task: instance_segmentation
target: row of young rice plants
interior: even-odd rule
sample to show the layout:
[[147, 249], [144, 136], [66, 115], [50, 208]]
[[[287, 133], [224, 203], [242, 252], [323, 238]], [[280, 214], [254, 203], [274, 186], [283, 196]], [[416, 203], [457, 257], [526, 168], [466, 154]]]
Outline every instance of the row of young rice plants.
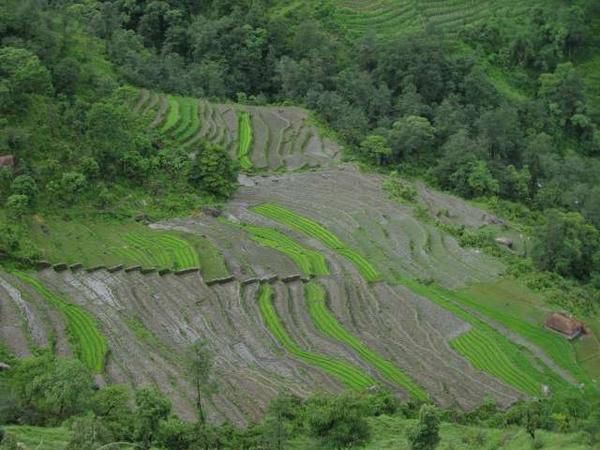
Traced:
[[139, 261], [139, 264], [148, 267], [153, 267], [168, 268], [176, 270], [191, 268], [200, 266], [199, 258], [192, 245], [183, 239], [171, 235], [161, 234], [151, 237], [144, 234], [131, 232], [125, 235], [123, 239], [128, 246], [114, 249], [128, 259]]
[[290, 227], [318, 240], [336, 252], [350, 261], [367, 281], [371, 282], [379, 280], [381, 276], [369, 261], [355, 251], [351, 249], [335, 235], [318, 223], [279, 205], [268, 203], [263, 203], [252, 208], [253, 211], [266, 217]]
[[339, 380], [349, 388], [357, 390], [363, 390], [377, 384], [375, 380], [360, 369], [346, 362], [323, 355], [307, 351], [301, 348], [290, 336], [286, 331], [277, 314], [272, 302], [272, 287], [268, 284], [262, 284], [259, 293], [259, 306], [262, 318], [268, 329], [283, 348], [295, 357], [311, 365], [319, 368]]
[[15, 276], [32, 287], [37, 292], [47, 301], [64, 315], [67, 325], [67, 330], [72, 340], [78, 357], [89, 369], [95, 373], [101, 373], [103, 369], [108, 347], [105, 338], [101, 333], [92, 317], [80, 307], [65, 300], [45, 287], [39, 280], [28, 274], [23, 272], [14, 272]]
[[311, 282], [305, 285], [305, 298], [310, 316], [317, 329], [326, 335], [349, 346], [367, 363], [374, 368], [384, 377], [389, 381], [403, 388], [415, 399], [422, 401], [427, 401], [428, 396], [425, 390], [423, 389], [391, 362], [369, 348], [344, 328], [327, 308], [325, 291], [322, 286], [315, 282]]
[[329, 271], [326, 260], [322, 254], [316, 251], [306, 248], [284, 234], [274, 229], [260, 226], [246, 224], [242, 226], [249, 234], [252, 239], [264, 246], [272, 248], [283, 253], [293, 260], [300, 270], [307, 276], [316, 275], [327, 275]]
[[181, 118], [172, 134], [173, 137], [179, 142], [184, 143], [193, 137], [197, 132], [200, 126], [200, 122], [198, 114], [198, 100], [187, 97], [179, 99], [181, 106]]
[[169, 105], [167, 117], [160, 131], [163, 133], [167, 133], [171, 131], [176, 125], [180, 120], [180, 104], [178, 99], [174, 96], [168, 96], [168, 101]]
[[251, 148], [253, 136], [250, 113], [243, 111], [238, 113], [238, 119], [239, 123], [238, 127], [239, 139], [238, 158], [242, 169], [247, 170], [252, 169], [253, 164], [249, 156]]
[[515, 344], [502, 334], [489, 325], [465, 310], [453, 299], [453, 293], [435, 286], [427, 286], [409, 278], [403, 278], [398, 281], [414, 292], [433, 301], [471, 325], [472, 329], [468, 332], [454, 339], [450, 343], [453, 348], [476, 368], [492, 375], [521, 391], [531, 395], [540, 395], [542, 383], [550, 386], [554, 392], [572, 388], [569, 383], [549, 368], [526, 349]]

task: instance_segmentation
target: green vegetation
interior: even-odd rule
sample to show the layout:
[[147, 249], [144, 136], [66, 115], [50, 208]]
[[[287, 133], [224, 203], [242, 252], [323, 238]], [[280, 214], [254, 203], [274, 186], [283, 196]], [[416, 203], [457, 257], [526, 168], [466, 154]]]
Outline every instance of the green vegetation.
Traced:
[[228, 274], [222, 257], [214, 246], [206, 239], [196, 235], [173, 232], [155, 231], [141, 224], [133, 222], [126, 223], [87, 220], [67, 221], [52, 218], [40, 219], [31, 224], [33, 241], [40, 250], [43, 258], [53, 263], [82, 264], [86, 267], [123, 265], [127, 267], [139, 265], [148, 268], [155, 267], [177, 270], [189, 268], [200, 267], [203, 274], [207, 279], [218, 278]]
[[302, 272], [304, 274], [308, 276], [328, 275], [329, 271], [326, 260], [322, 254], [317, 251], [306, 248], [284, 234], [272, 228], [262, 227], [254, 225], [244, 224], [243, 227], [250, 235], [252, 239], [263, 245], [279, 251], [290, 257]]
[[[547, 307], [544, 307], [543, 300], [530, 290], [522, 286], [515, 280], [506, 279], [497, 282], [474, 285], [453, 294], [453, 300], [473, 310], [483, 314], [536, 345], [546, 353], [555, 363], [572, 374], [580, 382], [589, 382], [589, 377], [577, 362], [574, 344], [560, 336], [546, 329], [543, 325], [548, 313]], [[596, 352], [600, 349], [596, 346]]]
[[103, 370], [108, 348], [106, 340], [98, 328], [92, 317], [80, 307], [67, 301], [51, 291], [47, 288], [38, 280], [31, 275], [21, 272], [15, 272], [14, 275], [29, 285], [55, 308], [63, 314], [66, 320], [67, 329], [76, 353], [81, 361], [92, 371], [100, 374]]
[[288, 226], [318, 240], [336, 252], [350, 261], [367, 281], [377, 281], [380, 277], [379, 273], [366, 259], [356, 252], [348, 247], [336, 236], [321, 225], [314, 221], [297, 214], [290, 210], [275, 204], [262, 204], [252, 208], [252, 210], [264, 216]]
[[179, 100], [181, 105], [181, 120], [177, 123], [177, 127], [173, 130], [172, 135], [178, 142], [185, 143], [196, 134], [200, 126], [200, 121], [198, 113], [198, 100], [196, 99], [186, 97]]
[[25, 446], [25, 450], [66, 450], [71, 437], [71, 432], [66, 428], [59, 427], [55, 428], [28, 426], [8, 426], [3, 429], [8, 433], [14, 436], [17, 441]]
[[168, 102], [169, 106], [167, 119], [164, 124], [161, 128], [161, 132], [166, 134], [173, 130], [173, 129], [180, 121], [181, 117], [180, 106], [180, 102], [178, 98], [174, 96], [168, 96]]
[[336, 319], [328, 309], [326, 303], [325, 292], [321, 286], [316, 282], [312, 282], [305, 285], [305, 295], [309, 313], [317, 328], [323, 333], [330, 337], [347, 345], [351, 348], [366, 362], [373, 367], [384, 377], [389, 381], [403, 388], [416, 400], [425, 401], [428, 399], [426, 392], [391, 362], [387, 360], [377, 353], [370, 349], [358, 339], [347, 331]]
[[[531, 354], [527, 349], [519, 347], [493, 328], [460, 306], [458, 302], [454, 300], [454, 293], [435, 286], [427, 286], [413, 280], [403, 278], [398, 281], [415, 292], [433, 301], [462, 319], [471, 325], [473, 329], [451, 341], [451, 345], [475, 367], [488, 373], [502, 380], [520, 390], [534, 396], [539, 396], [541, 391], [541, 384], [547, 384], [556, 392], [573, 387]], [[571, 366], [570, 369], [578, 374], [578, 369]]]
[[338, 379], [349, 388], [359, 390], [368, 388], [372, 386], [376, 385], [376, 381], [356, 367], [340, 360], [326, 356], [310, 352], [303, 349], [289, 336], [278, 317], [272, 302], [272, 290], [271, 286], [264, 283], [261, 287], [258, 300], [262, 317], [267, 327], [281, 346], [293, 356], [302, 360], [311, 365], [319, 368]]
[[252, 169], [253, 164], [249, 156], [252, 147], [253, 135], [250, 113], [246, 112], [238, 112], [239, 120], [238, 130], [239, 136], [239, 141], [238, 158], [242, 169], [247, 170]]

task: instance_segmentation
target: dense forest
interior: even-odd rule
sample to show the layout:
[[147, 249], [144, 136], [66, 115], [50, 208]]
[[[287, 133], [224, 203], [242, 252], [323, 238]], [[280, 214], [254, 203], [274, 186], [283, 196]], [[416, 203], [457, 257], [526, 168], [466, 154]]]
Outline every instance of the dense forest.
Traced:
[[[582, 0], [566, 2], [558, 8], [540, 7], [518, 20], [496, 17], [448, 36], [433, 27], [393, 39], [372, 32], [355, 39], [335, 16], [332, 2], [307, 2], [288, 11], [273, 0], [87, 0], [3, 0], [0, 5], [0, 155], [15, 155], [17, 170], [0, 165], [0, 261], [8, 266], [32, 267], [41, 255], [29, 235], [29, 225], [40, 211], [69, 218], [93, 214], [125, 221], [137, 215], [154, 219], [185, 214], [200, 205], [218, 205], [235, 192], [240, 167], [221, 146], [196, 142], [197, 158], [188, 158], [189, 151], [146, 125], [130, 106], [139, 88], [251, 105], [299, 105], [314, 111], [315, 121], [345, 145], [345, 158], [369, 170], [422, 179], [430, 185], [480, 203], [521, 225], [535, 242], [523, 257], [507, 256], [514, 274], [526, 274], [533, 287], [550, 292], [549, 297], [571, 311], [592, 315], [600, 304], [600, 99], [586, 83], [579, 65], [600, 49], [600, 2]], [[385, 392], [365, 396], [298, 398], [284, 394], [272, 404], [264, 421], [245, 430], [184, 422], [172, 416], [169, 400], [150, 388], [132, 392], [119, 386], [92, 390], [91, 376], [78, 361], [57, 359], [44, 353], [19, 362], [6, 353], [0, 356], [17, 368], [0, 377], [2, 392], [11, 399], [0, 408], [2, 422], [50, 425], [69, 422], [75, 431], [69, 448], [96, 448], [114, 441], [137, 442], [141, 448], [285, 448], [285, 440], [306, 435], [318, 440], [325, 448], [341, 448], [370, 440], [365, 418], [391, 413], [419, 421], [408, 437], [415, 449], [435, 448], [438, 421], [497, 427], [512, 425], [563, 432], [584, 431], [594, 443], [600, 436], [597, 405], [582, 397], [525, 402], [503, 412], [491, 405], [469, 413], [399, 402]], [[466, 244], [486, 247], [486, 236], [463, 236]], [[8, 437], [2, 448], [15, 448]]]

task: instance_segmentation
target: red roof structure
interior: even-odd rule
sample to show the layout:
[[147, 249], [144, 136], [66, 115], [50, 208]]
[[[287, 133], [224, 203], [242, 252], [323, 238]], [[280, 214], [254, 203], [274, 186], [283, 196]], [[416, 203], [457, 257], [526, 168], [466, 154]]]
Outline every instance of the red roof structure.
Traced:
[[16, 159], [14, 155], [0, 155], [0, 168], [6, 167], [13, 168], [15, 167], [16, 163]]
[[560, 313], [552, 313], [545, 322], [546, 327], [563, 335], [571, 340], [576, 338], [585, 332], [584, 324], [583, 323], [564, 314]]

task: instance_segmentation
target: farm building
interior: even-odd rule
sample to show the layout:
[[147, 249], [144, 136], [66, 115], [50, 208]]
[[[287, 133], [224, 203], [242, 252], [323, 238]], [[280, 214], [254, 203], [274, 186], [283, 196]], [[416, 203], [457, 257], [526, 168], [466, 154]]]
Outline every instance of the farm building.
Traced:
[[14, 156], [15, 155], [0, 155], [0, 168], [8, 167], [9, 168], [14, 168], [16, 164], [16, 160]]
[[563, 335], [569, 339], [574, 339], [584, 333], [584, 324], [581, 322], [561, 313], [552, 313], [545, 322], [546, 327]]

